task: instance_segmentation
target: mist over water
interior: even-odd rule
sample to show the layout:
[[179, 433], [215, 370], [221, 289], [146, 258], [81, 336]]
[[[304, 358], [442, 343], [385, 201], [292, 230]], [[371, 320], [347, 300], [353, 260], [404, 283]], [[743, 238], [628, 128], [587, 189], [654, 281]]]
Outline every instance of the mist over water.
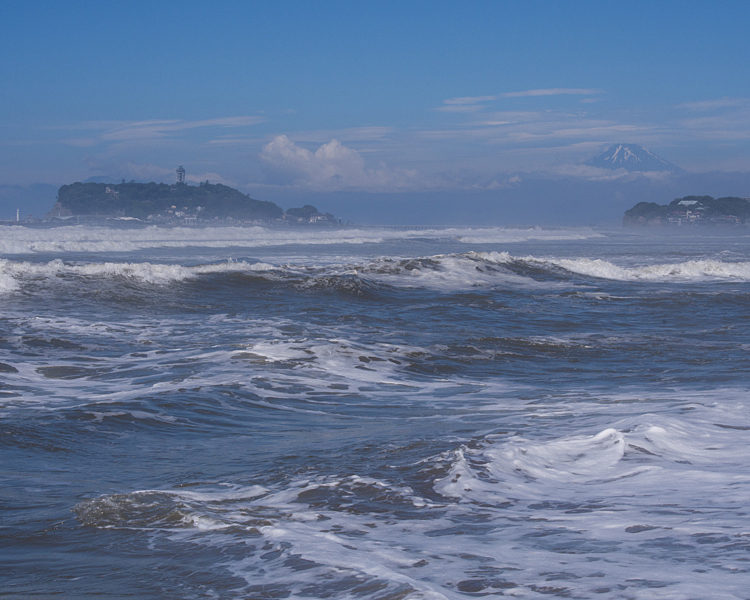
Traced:
[[747, 384], [750, 238], [744, 234], [656, 237], [590, 229], [504, 229], [500, 228], [281, 230], [257, 228], [109, 230], [77, 227], [39, 230], [8, 226], [0, 237], [0, 444], [2, 448], [2, 594], [8, 597], [451, 599], [485, 596], [599, 598], [746, 598], [748, 581], [750, 467], [745, 457], [750, 427]]

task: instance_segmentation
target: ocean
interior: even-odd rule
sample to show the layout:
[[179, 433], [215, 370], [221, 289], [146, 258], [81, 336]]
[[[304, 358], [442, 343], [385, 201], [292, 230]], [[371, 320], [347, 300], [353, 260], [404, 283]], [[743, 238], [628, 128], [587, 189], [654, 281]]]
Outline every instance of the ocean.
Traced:
[[750, 402], [750, 231], [742, 229], [674, 233], [592, 229], [422, 228], [287, 228], [134, 229], [1, 227], [0, 249], [0, 598], [270, 599], [274, 598], [426, 600], [511, 596], [520, 598], [735, 599], [750, 598]]

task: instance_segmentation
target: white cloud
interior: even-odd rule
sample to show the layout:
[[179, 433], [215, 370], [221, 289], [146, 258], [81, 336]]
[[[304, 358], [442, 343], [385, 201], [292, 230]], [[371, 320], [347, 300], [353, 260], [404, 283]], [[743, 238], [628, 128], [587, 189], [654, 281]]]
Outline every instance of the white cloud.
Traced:
[[[379, 149], [383, 142], [387, 142], [394, 131], [394, 127], [384, 126], [365, 126], [330, 130], [295, 131], [293, 136], [297, 143], [314, 143], [323, 144], [333, 139], [343, 142], [371, 142], [376, 144]], [[241, 146], [258, 145], [265, 140], [255, 137], [250, 137], [246, 135], [227, 134], [208, 141], [208, 144], [216, 146]], [[360, 148], [359, 153], [380, 151], [377, 149], [370, 149], [364, 150]]]
[[594, 95], [603, 93], [603, 90], [588, 88], [549, 88], [547, 89], [535, 89], [516, 92], [510, 92], [502, 94], [502, 97], [509, 98], [546, 96], [565, 95]]
[[555, 176], [567, 178], [579, 178], [591, 181], [613, 181], [617, 180], [626, 181], [631, 181], [644, 178], [656, 181], [667, 181], [674, 177], [673, 173], [665, 171], [657, 171], [651, 172], [647, 171], [635, 172], [628, 171], [623, 168], [613, 170], [601, 168], [580, 164], [561, 164], [539, 171], [542, 176]]
[[168, 119], [137, 121], [89, 121], [75, 124], [41, 128], [46, 130], [77, 131], [98, 131], [97, 137], [74, 138], [62, 141], [71, 145], [83, 145], [74, 143], [79, 139], [85, 139], [87, 146], [102, 142], [117, 142], [139, 140], [152, 140], [173, 137], [180, 132], [204, 128], [242, 128], [265, 122], [267, 118], [259, 116], [237, 116], [197, 120], [188, 120]]
[[495, 100], [497, 96], [477, 96], [473, 97], [458, 97], [444, 100], [444, 104], [455, 105], [466, 105], [477, 104], [488, 101]]
[[516, 187], [521, 184], [523, 180], [520, 176], [514, 175], [502, 181], [498, 181], [497, 179], [493, 179], [489, 184], [485, 185], [474, 185], [473, 188], [478, 189], [497, 190], [502, 189], [512, 188]]
[[177, 132], [202, 128], [227, 128], [244, 127], [264, 122], [266, 118], [255, 116], [240, 116], [234, 117], [209, 119], [192, 121], [176, 120], [155, 120], [118, 124], [114, 127], [105, 128], [101, 136], [104, 141], [115, 141], [162, 138], [172, 135]]
[[478, 112], [484, 109], [486, 106], [479, 104], [457, 104], [455, 105], [446, 105], [435, 108], [434, 110], [441, 112], [454, 113], [471, 113]]
[[468, 113], [477, 112], [484, 109], [484, 103], [494, 100], [498, 97], [495, 96], [476, 96], [472, 97], [458, 97], [447, 99], [443, 101], [443, 106], [434, 109], [441, 112], [462, 113]]
[[496, 120], [491, 120], [487, 121], [480, 121], [475, 124], [481, 126], [493, 127], [511, 124], [513, 123], [512, 121]]
[[235, 117], [219, 118], [191, 121], [178, 121], [175, 129], [189, 129], [203, 127], [241, 127], [255, 125], [266, 121], [265, 117], [255, 116], [239, 116]]
[[[589, 96], [602, 94], [603, 90], [591, 88], [547, 88], [543, 89], [535, 89], [516, 92], [509, 92], [498, 95], [456, 97], [444, 100], [443, 105], [435, 109], [436, 111], [452, 113], [470, 113], [482, 111], [486, 107], [485, 103], [493, 101], [499, 98], [513, 98], [570, 95], [582, 95]], [[599, 99], [593, 98], [588, 98], [581, 101], [592, 103]]]
[[681, 108], [686, 108], [692, 110], [712, 110], [726, 108], [748, 106], [748, 100], [743, 98], [729, 98], [725, 97], [723, 98], [706, 101], [684, 103], [678, 106]]
[[420, 138], [436, 140], [441, 139], [470, 143], [483, 142], [487, 144], [513, 146], [517, 148], [527, 145], [551, 144], [556, 147], [562, 142], [572, 143], [583, 140], [591, 140], [602, 144], [622, 139], [623, 135], [643, 137], [654, 131], [654, 126], [622, 124], [607, 120], [590, 117], [585, 114], [572, 114], [556, 111], [542, 112], [504, 112], [486, 114], [491, 119], [469, 123], [464, 127], [436, 130], [423, 130], [417, 133]]
[[270, 182], [279, 185], [292, 186], [321, 191], [331, 191], [347, 189], [359, 189], [369, 191], [393, 191], [413, 188], [418, 184], [416, 171], [392, 168], [381, 162], [377, 168], [368, 168], [362, 156], [355, 150], [342, 145], [336, 138], [322, 145], [314, 152], [297, 145], [285, 135], [279, 135], [263, 147], [260, 157]]
[[293, 134], [297, 143], [304, 142], [323, 144], [332, 139], [335, 139], [341, 142], [376, 142], [384, 140], [394, 132], [394, 128], [387, 126], [365, 126], [330, 130], [298, 131]]
[[[708, 141], [720, 143], [742, 143], [750, 139], [750, 99], [744, 98], [722, 98], [714, 100], [682, 104], [677, 107], [690, 111], [687, 118], [682, 119], [679, 124], [683, 131], [690, 136], [693, 140]], [[708, 156], [706, 160], [712, 160]]]

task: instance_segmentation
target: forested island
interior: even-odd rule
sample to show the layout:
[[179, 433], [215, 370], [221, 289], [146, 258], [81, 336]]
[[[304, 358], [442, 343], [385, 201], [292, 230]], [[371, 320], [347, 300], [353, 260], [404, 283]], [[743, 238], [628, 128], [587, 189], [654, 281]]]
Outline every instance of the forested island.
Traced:
[[750, 224], [750, 199], [737, 197], [730, 197], [714, 198], [710, 196], [688, 196], [681, 198], [677, 198], [668, 204], [663, 206], [653, 202], [641, 202], [625, 212], [623, 219], [623, 226], [700, 226], [715, 225], [734, 226]]
[[196, 186], [183, 183], [172, 184], [123, 182], [119, 184], [89, 183], [75, 183], [63, 186], [58, 190], [57, 202], [45, 219], [49, 222], [72, 222], [81, 223], [122, 222], [179, 225], [218, 224], [262, 224], [275, 223], [310, 224], [340, 224], [339, 220], [327, 213], [320, 213], [315, 207], [310, 205], [285, 211], [273, 202], [256, 200], [238, 190], [225, 185], [206, 182]]

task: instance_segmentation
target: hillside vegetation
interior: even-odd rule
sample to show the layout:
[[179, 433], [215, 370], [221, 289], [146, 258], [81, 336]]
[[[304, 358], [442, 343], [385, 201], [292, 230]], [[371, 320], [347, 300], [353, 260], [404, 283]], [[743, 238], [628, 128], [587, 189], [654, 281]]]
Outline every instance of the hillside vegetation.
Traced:
[[255, 200], [235, 189], [221, 184], [210, 184], [206, 182], [196, 186], [183, 184], [125, 183], [110, 185], [99, 183], [75, 183], [62, 186], [58, 192], [58, 200], [62, 208], [69, 210], [74, 215], [106, 215], [132, 217], [146, 219], [150, 215], [163, 214], [173, 208], [194, 213], [198, 210], [203, 218], [229, 218], [248, 220], [271, 220], [280, 218], [284, 211], [273, 202]]
[[750, 201], [744, 198], [736, 197], [714, 198], [710, 196], [688, 196], [681, 198], [676, 198], [667, 205], [662, 205], [652, 202], [640, 202], [624, 213], [623, 224], [627, 226], [652, 225], [665, 225], [674, 224], [681, 225], [740, 224], [750, 222]]

